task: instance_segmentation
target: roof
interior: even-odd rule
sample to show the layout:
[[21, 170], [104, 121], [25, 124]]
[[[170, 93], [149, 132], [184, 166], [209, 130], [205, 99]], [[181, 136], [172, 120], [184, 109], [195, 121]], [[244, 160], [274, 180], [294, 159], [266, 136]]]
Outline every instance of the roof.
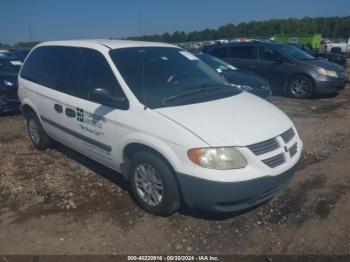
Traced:
[[110, 49], [114, 49], [132, 47], [176, 47], [173, 45], [164, 43], [154, 42], [139, 41], [121, 40], [99, 39], [90, 39], [86, 40], [74, 40], [54, 41], [44, 42], [38, 45], [40, 46], [57, 45], [84, 47], [95, 47], [99, 46], [99, 47], [103, 46], [108, 48]]

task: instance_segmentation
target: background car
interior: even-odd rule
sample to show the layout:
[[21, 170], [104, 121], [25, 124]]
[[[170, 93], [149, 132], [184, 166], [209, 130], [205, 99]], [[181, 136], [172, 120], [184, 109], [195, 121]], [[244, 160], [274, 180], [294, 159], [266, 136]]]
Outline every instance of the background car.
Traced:
[[319, 52], [315, 52], [303, 45], [301, 45], [297, 43], [288, 43], [291, 45], [301, 49], [302, 50], [308, 53], [317, 58], [321, 59], [338, 64], [344, 67], [345, 69], [347, 66], [347, 61], [344, 55], [337, 53]]
[[17, 81], [18, 74], [22, 64], [20, 61], [9, 58], [4, 58], [0, 57], [0, 113], [3, 113], [18, 110], [20, 104], [19, 99], [17, 93], [18, 86]]
[[290, 45], [256, 41], [241, 43], [231, 43], [206, 50], [211, 54], [235, 66], [239, 69], [257, 73], [268, 80], [273, 91], [279, 91], [292, 97], [297, 98], [308, 98], [316, 94], [334, 93], [344, 88], [347, 81], [347, 76], [344, 67], [330, 62], [318, 59], [300, 49]]
[[192, 53], [204, 62], [211, 67], [216, 70], [219, 74], [223, 75], [228, 82], [237, 86], [244, 90], [266, 99], [270, 99], [271, 95], [271, 90], [268, 81], [258, 76], [248, 72], [242, 72], [233, 66], [227, 63], [222, 60], [207, 54], [204, 54], [200, 52]]

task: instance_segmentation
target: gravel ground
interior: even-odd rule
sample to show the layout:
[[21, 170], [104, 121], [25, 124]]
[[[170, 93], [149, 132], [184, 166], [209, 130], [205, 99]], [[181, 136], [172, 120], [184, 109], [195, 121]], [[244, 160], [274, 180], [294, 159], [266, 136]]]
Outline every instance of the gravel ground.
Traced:
[[289, 186], [271, 201], [256, 209], [236, 216], [201, 212], [184, 208], [170, 217], [166, 218], [156, 217], [145, 212], [138, 207], [129, 196], [126, 183], [118, 175], [94, 162], [58, 144], [51, 149], [41, 152], [34, 149], [30, 142], [25, 129], [25, 122], [20, 115], [4, 116], [0, 118], [0, 254], [182, 254], [350, 254], [350, 85], [337, 96], [306, 100], [295, 100], [279, 97], [273, 98], [272, 102], [288, 114], [296, 125], [304, 144], [304, 156], [299, 170]]

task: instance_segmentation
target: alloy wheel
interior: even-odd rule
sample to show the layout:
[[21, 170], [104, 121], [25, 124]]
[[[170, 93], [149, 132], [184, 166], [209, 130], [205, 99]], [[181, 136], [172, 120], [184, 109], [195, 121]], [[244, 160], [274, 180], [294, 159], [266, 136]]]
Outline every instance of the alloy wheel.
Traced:
[[139, 165], [136, 167], [134, 177], [135, 175], [134, 184], [135, 182], [136, 191], [139, 197], [146, 203], [151, 206], [155, 206], [159, 205], [162, 201], [163, 197], [163, 184], [157, 171], [154, 167], [148, 164], [144, 163]]

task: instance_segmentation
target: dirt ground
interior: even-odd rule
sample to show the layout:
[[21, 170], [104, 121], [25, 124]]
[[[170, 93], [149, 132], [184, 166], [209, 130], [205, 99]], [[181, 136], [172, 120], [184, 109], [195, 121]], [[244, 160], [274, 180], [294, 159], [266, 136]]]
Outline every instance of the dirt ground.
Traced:
[[56, 145], [51, 149], [41, 152], [33, 148], [26, 133], [24, 120], [20, 115], [2, 116], [0, 120], [0, 254], [187, 254], [350, 254], [350, 85], [337, 96], [306, 100], [294, 100], [275, 96], [272, 101], [292, 118], [304, 143], [304, 156], [299, 170], [289, 186], [270, 202], [252, 211], [236, 216], [227, 216], [191, 210], [184, 208], [170, 217], [166, 218], [156, 217], [145, 212], [138, 207], [129, 196], [126, 183], [118, 175], [86, 158], [60, 145]]

